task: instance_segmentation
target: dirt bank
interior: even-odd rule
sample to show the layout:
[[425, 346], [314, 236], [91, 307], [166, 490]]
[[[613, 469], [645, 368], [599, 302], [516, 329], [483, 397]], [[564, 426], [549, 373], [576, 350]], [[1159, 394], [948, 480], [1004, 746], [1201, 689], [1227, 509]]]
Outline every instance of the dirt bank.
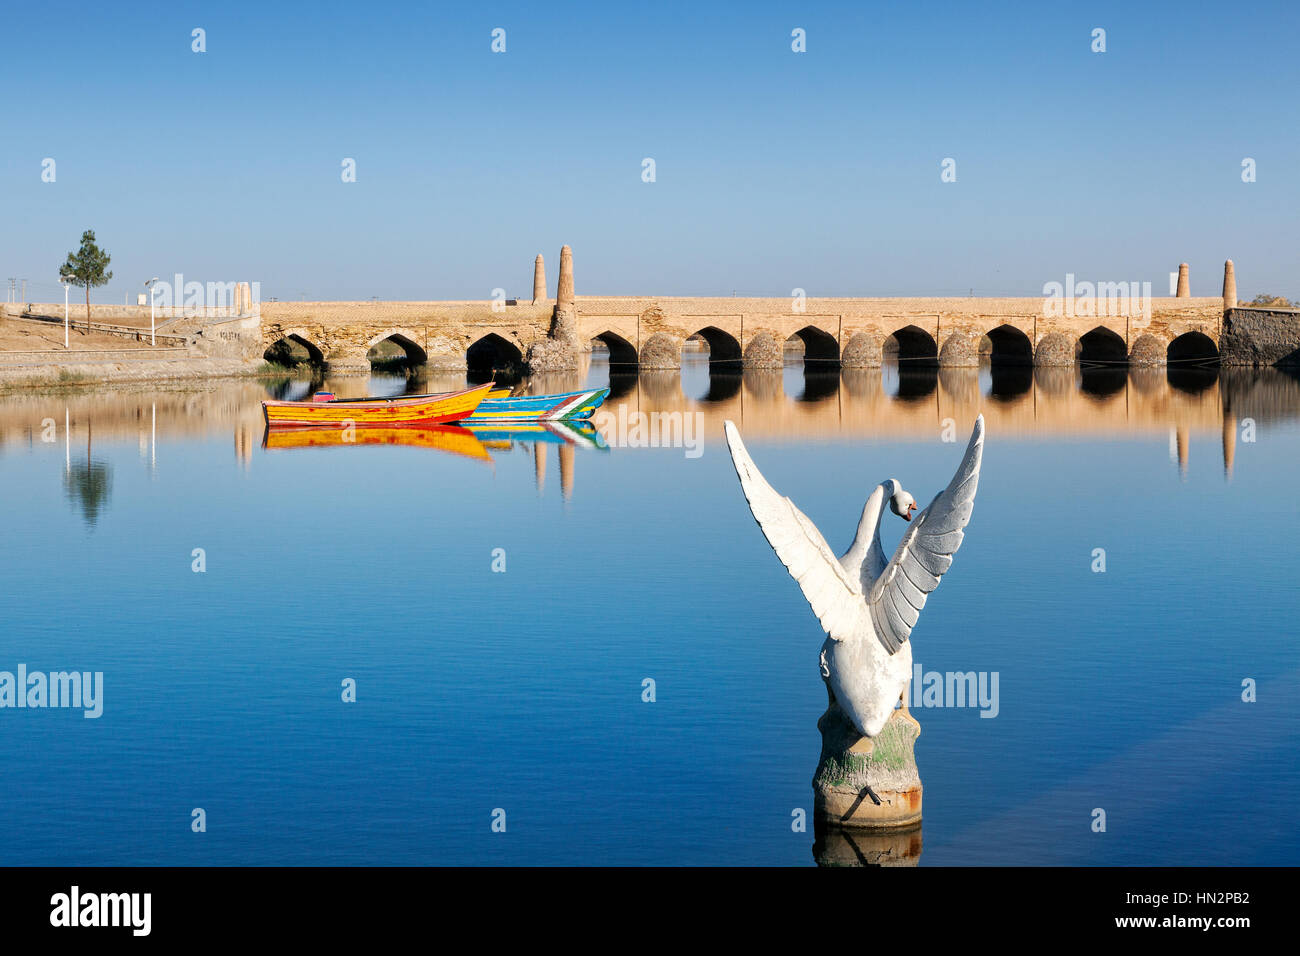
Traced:
[[77, 361], [69, 356], [70, 361], [57, 363], [5, 364], [5, 355], [0, 352], [0, 390], [67, 385], [92, 385], [131, 382], [143, 383], [255, 376], [268, 373], [264, 362], [196, 357], [156, 360], [133, 359], [122, 361]]

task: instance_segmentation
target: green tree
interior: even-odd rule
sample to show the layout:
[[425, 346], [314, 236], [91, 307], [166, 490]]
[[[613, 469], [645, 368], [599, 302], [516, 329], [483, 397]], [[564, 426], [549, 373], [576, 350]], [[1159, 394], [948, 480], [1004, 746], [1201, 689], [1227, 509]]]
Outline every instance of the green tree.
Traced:
[[86, 293], [86, 312], [87, 332], [90, 326], [90, 288], [105, 285], [112, 277], [112, 272], [107, 269], [112, 257], [96, 245], [94, 230], [86, 230], [82, 235], [80, 248], [75, 252], [70, 252], [60, 271], [61, 280], [68, 281], [73, 285], [84, 286]]

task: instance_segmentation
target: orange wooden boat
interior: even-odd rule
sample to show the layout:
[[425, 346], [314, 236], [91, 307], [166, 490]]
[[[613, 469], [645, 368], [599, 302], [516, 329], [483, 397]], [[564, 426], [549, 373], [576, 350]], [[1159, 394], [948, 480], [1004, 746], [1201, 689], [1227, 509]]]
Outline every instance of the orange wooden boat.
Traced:
[[326, 401], [262, 401], [264, 416], [268, 426], [312, 427], [382, 426], [390, 428], [401, 427], [424, 427], [460, 421], [471, 416], [493, 388], [492, 382], [465, 390], [434, 395], [400, 396], [388, 399], [337, 399]]

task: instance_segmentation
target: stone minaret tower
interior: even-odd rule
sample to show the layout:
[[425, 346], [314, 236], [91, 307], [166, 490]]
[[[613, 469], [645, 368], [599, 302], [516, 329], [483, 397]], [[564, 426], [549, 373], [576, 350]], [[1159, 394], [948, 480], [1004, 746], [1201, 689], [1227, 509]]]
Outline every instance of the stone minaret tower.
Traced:
[[1182, 263], [1179, 267], [1176, 291], [1176, 297], [1190, 297], [1189, 280], [1189, 263]]
[[535, 258], [534, 272], [533, 295], [533, 305], [544, 303], [547, 299], [547, 289], [543, 255], [539, 254]]
[[561, 250], [560, 269], [557, 291], [557, 310], [572, 312], [574, 307], [574, 286], [572, 253], [569, 245], [564, 245]]
[[527, 357], [528, 366], [533, 373], [561, 371], [577, 371], [580, 365], [579, 356], [578, 327], [574, 291], [572, 251], [566, 244], [561, 250], [557, 295], [548, 336], [530, 346]]
[[1225, 263], [1223, 290], [1223, 300], [1225, 309], [1235, 308], [1237, 304], [1237, 291], [1233, 261], [1229, 259]]

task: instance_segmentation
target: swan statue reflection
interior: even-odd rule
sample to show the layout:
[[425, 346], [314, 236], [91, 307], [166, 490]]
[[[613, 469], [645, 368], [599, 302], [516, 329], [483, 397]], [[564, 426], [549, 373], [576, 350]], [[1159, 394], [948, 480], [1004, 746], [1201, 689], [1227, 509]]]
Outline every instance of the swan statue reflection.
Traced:
[[[821, 652], [821, 672], [833, 705], [837, 704], [861, 736], [850, 752], [869, 755], [873, 742], [902, 700], [902, 716], [916, 725], [905, 707], [912, 669], [910, 634], [926, 601], [952, 563], [972, 513], [982, 458], [985, 422], [978, 416], [964, 456], [950, 484], [913, 518], [917, 503], [895, 478], [877, 485], [866, 502], [852, 547], [838, 560], [820, 532], [790, 499], [779, 494], [761, 475], [732, 421], [725, 422], [725, 432], [734, 465], [754, 517], [771, 546], [796, 581], [828, 635]], [[910, 523], [890, 560], [886, 561], [879, 537], [882, 512], [886, 500], [892, 512]]]

